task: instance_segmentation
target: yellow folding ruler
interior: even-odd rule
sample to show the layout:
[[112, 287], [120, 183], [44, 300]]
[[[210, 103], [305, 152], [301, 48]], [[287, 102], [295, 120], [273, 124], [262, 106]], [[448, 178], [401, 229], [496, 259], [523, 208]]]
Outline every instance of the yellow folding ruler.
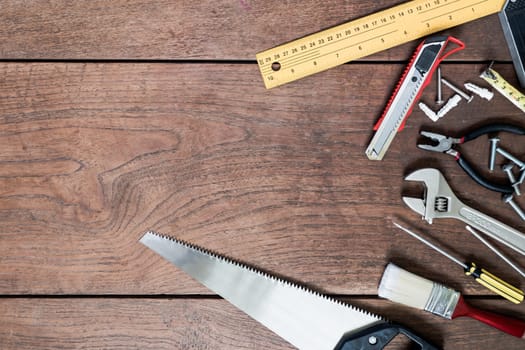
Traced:
[[414, 0], [396, 6], [316, 33], [265, 51], [258, 53], [256, 57], [266, 88], [272, 88], [345, 63], [401, 44], [424, 36], [498, 12], [503, 8], [507, 0]]

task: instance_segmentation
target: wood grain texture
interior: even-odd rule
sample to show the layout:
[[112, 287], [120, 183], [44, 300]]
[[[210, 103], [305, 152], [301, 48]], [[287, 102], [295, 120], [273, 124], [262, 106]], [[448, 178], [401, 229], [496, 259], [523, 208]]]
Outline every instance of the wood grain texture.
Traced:
[[[0, 57], [8, 59], [164, 59], [173, 60], [255, 60], [256, 53], [308, 34], [397, 5], [403, 1], [388, 0], [363, 2], [347, 1], [301, 1], [300, 7], [297, 2], [240, 0], [236, 1], [162, 1], [118, 0], [109, 2], [101, 0], [76, 2], [72, 3], [62, 0], [46, 1], [4, 1], [0, 13]], [[445, 31], [465, 41], [470, 50], [454, 55], [454, 59], [510, 60], [508, 51], [502, 49], [503, 35], [496, 15], [476, 21]], [[379, 59], [408, 60], [417, 43], [411, 43], [371, 56], [367, 59]]]
[[[469, 104], [464, 102], [437, 124], [430, 122], [417, 107], [382, 162], [369, 162], [364, 154], [375, 124], [417, 43], [412, 42], [269, 91], [265, 90], [255, 62], [255, 53], [301, 36], [402, 2], [398, 1], [357, 2], [353, 1], [254, 2], [250, 1], [111, 1], [68, 2], [54, 1], [3, 1], [0, 10], [0, 223], [0, 349], [291, 349], [290, 345], [138, 243], [144, 231], [152, 229], [178, 237], [405, 324], [446, 349], [521, 349], [523, 342], [468, 319], [448, 321], [377, 298], [377, 286], [386, 263], [391, 261], [413, 272], [460, 290], [472, 304], [525, 319], [525, 306], [505, 303], [462, 274], [459, 267], [393, 227], [392, 218], [404, 218], [467, 261], [472, 259], [523, 290], [524, 282], [504, 263], [467, 233], [460, 221], [439, 219], [430, 227], [400, 201], [402, 194], [421, 194], [422, 189], [406, 184], [402, 177], [421, 167], [436, 167], [443, 171], [458, 196], [466, 203], [524, 232], [525, 224], [494, 194], [473, 183], [449, 156], [420, 150], [415, 147], [420, 129], [459, 135], [474, 126], [493, 121], [506, 121], [524, 125], [522, 113], [497, 93], [492, 103], [478, 98]], [[467, 81], [485, 85], [477, 76], [490, 60], [497, 59], [496, 70], [516, 85], [516, 79], [496, 15], [445, 31], [465, 41], [468, 47], [443, 64], [443, 75], [459, 85]], [[488, 143], [485, 137], [462, 146], [463, 152], [486, 175]], [[525, 159], [522, 136], [503, 135], [501, 145]], [[435, 97], [435, 83], [430, 84], [421, 100], [431, 104]], [[505, 248], [505, 252], [523, 266], [524, 257]], [[405, 349], [407, 341], [399, 340], [390, 349]], [[492, 175], [502, 182], [506, 177], [499, 172]]]
[[[369, 162], [363, 152], [372, 134], [371, 129], [390, 92], [390, 82], [396, 79], [403, 66], [349, 65], [316, 77], [317, 89], [309, 90], [313, 77], [271, 93], [263, 90], [254, 65], [86, 64], [3, 64], [3, 122], [0, 136], [3, 192], [0, 199], [2, 221], [6, 224], [1, 246], [3, 294], [94, 294], [207, 293], [204, 289], [188, 282], [180, 284], [181, 274], [136, 243], [143, 232], [151, 228], [178, 237], [334, 294], [375, 294], [382, 268], [390, 258], [417, 262], [417, 273], [440, 260], [419, 244], [391, 227], [391, 216], [397, 213], [419, 223], [418, 218], [402, 204], [403, 175], [422, 166], [436, 165], [446, 173], [460, 198], [522, 230], [524, 226], [510, 209], [500, 204], [499, 196], [475, 185], [448, 156], [418, 150], [415, 146], [420, 125], [437, 128], [416, 110], [383, 162]], [[487, 119], [505, 118], [519, 122], [522, 113], [499, 95], [489, 104], [480, 99], [470, 104], [464, 103], [446, 119], [446, 130], [459, 131]], [[473, 253], [484, 247], [467, 235], [460, 221], [437, 221], [431, 231], [446, 242], [455, 237], [463, 237], [461, 251]], [[446, 65], [443, 73], [459, 81], [474, 79], [482, 65]], [[471, 145], [465, 145], [465, 154], [485, 166], [488, 142], [481, 138]], [[466, 293], [486, 293], [457, 273], [450, 273], [451, 283], [466, 284]], [[511, 279], [510, 270], [490, 255], [485, 261]], [[507, 148], [519, 144], [520, 137], [507, 134]], [[511, 66], [501, 65], [502, 74], [510, 75]], [[487, 196], [483, 202], [475, 201], [478, 196]]]
[[[264, 348], [268, 349], [291, 350], [292, 346], [223, 300], [209, 299], [110, 299], [94, 299], [90, 298], [58, 299], [41, 298], [35, 299], [16, 298], [0, 300], [0, 346], [4, 349], [122, 349], [219, 349], [223, 350]], [[523, 349], [523, 340], [511, 337], [471, 319], [458, 319], [451, 321], [417, 310], [397, 308], [387, 301], [352, 298], [352, 302], [373, 309], [380, 310], [393, 320], [401, 320], [408, 326], [419, 331], [430, 341], [444, 345], [445, 349], [479, 350], [481, 338], [484, 348], [515, 350]], [[476, 300], [475, 303], [512, 313], [509, 307], [501, 302]], [[401, 336], [393, 341], [388, 350], [407, 349], [408, 341]]]

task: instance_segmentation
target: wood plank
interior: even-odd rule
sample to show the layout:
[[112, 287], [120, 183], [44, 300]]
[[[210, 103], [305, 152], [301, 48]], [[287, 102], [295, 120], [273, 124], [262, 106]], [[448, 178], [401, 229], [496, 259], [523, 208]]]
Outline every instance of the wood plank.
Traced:
[[[374, 295], [385, 263], [392, 260], [427, 277], [436, 277], [467, 294], [486, 295], [487, 291], [465, 277], [452, 264], [392, 227], [391, 216], [400, 215], [438, 236], [440, 241], [467, 258], [473, 257], [504, 278], [523, 287], [515, 273], [465, 232], [462, 222], [438, 219], [430, 228], [401, 203], [400, 196], [406, 189], [402, 176], [420, 167], [435, 166], [444, 171], [460, 198], [467, 203], [523, 231], [525, 226], [510, 208], [502, 205], [498, 195], [476, 186], [448, 156], [416, 150], [415, 144], [420, 127], [457, 132], [486, 120], [507, 120], [522, 123], [523, 114], [499, 95], [491, 103], [478, 99], [470, 104], [464, 103], [435, 126], [416, 109], [383, 162], [369, 162], [363, 154], [372, 133], [372, 129], [404, 65], [347, 65], [272, 91], [264, 91], [255, 65], [165, 64], [2, 63], [0, 89], [0, 172], [0, 219], [3, 223], [0, 238], [0, 294], [188, 294], [210, 293], [136, 242], [144, 231], [154, 228], [328, 293]], [[482, 65], [446, 64], [443, 73], [456, 81], [475, 80]], [[465, 147], [465, 154], [485, 168], [488, 144], [484, 137]], [[520, 137], [506, 135], [503, 145], [522, 156]], [[504, 76], [512, 77], [512, 66], [500, 65], [496, 67]], [[433, 100], [432, 85], [422, 99]], [[508, 253], [521, 262], [524, 258]]]
[[[72, 299], [34, 298], [0, 299], [0, 345], [4, 350], [15, 349], [98, 349], [102, 348], [119, 349], [260, 349], [294, 349], [291, 345], [226, 302], [218, 299], [148, 299], [76, 298]], [[385, 315], [396, 321], [401, 321], [427, 339], [447, 349], [476, 349], [485, 348], [510, 350], [523, 348], [523, 340], [517, 339], [471, 319], [446, 320], [423, 311], [400, 307], [387, 301], [354, 298], [352, 302]], [[514, 315], [507, 302], [490, 300], [475, 300], [470, 303], [495, 309], [502, 313]], [[406, 349], [407, 340], [400, 337], [389, 346], [389, 350]]]
[[[403, 1], [386, 0], [369, 2], [350, 2], [305, 0], [300, 5], [273, 0], [261, 2], [247, 0], [233, 1], [162, 1], [117, 0], [110, 3], [102, 0], [71, 2], [61, 0], [33, 2], [12, 0], [2, 2], [0, 37], [0, 59], [114, 59], [221, 60], [255, 60], [256, 53], [294, 39], [398, 4]], [[491, 16], [444, 32], [458, 37], [466, 42], [468, 49], [455, 55], [452, 59], [477, 60], [510, 60], [497, 16]], [[410, 44], [377, 54], [367, 59], [382, 60], [408, 60], [417, 43]]]

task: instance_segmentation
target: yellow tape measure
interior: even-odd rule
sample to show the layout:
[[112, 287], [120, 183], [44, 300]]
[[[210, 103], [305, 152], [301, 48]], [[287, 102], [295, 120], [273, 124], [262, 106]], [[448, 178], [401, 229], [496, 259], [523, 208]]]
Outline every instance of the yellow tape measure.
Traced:
[[316, 33], [256, 54], [257, 61], [267, 89], [271, 88], [317, 73], [336, 66], [401, 44], [427, 35], [498, 12], [503, 8], [506, 0], [414, 0]]
[[525, 95], [523, 94], [508, 82], [497, 72], [489, 67], [489, 68], [482, 72], [483, 73], [479, 76], [486, 81], [496, 90], [500, 93], [510, 101], [517, 107], [522, 111], [525, 112]]

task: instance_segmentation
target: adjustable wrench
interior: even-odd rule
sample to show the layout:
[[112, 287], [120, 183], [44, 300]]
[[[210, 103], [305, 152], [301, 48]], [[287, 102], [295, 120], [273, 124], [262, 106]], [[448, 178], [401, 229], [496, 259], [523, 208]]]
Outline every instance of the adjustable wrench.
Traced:
[[465, 205], [458, 199], [439, 170], [432, 168], [424, 168], [416, 171], [407, 176], [404, 180], [423, 182], [426, 187], [423, 199], [403, 196], [402, 198], [406, 205], [423, 217], [431, 225], [434, 218], [456, 218], [484, 233], [490, 237], [525, 255], [525, 235], [493, 218]]

